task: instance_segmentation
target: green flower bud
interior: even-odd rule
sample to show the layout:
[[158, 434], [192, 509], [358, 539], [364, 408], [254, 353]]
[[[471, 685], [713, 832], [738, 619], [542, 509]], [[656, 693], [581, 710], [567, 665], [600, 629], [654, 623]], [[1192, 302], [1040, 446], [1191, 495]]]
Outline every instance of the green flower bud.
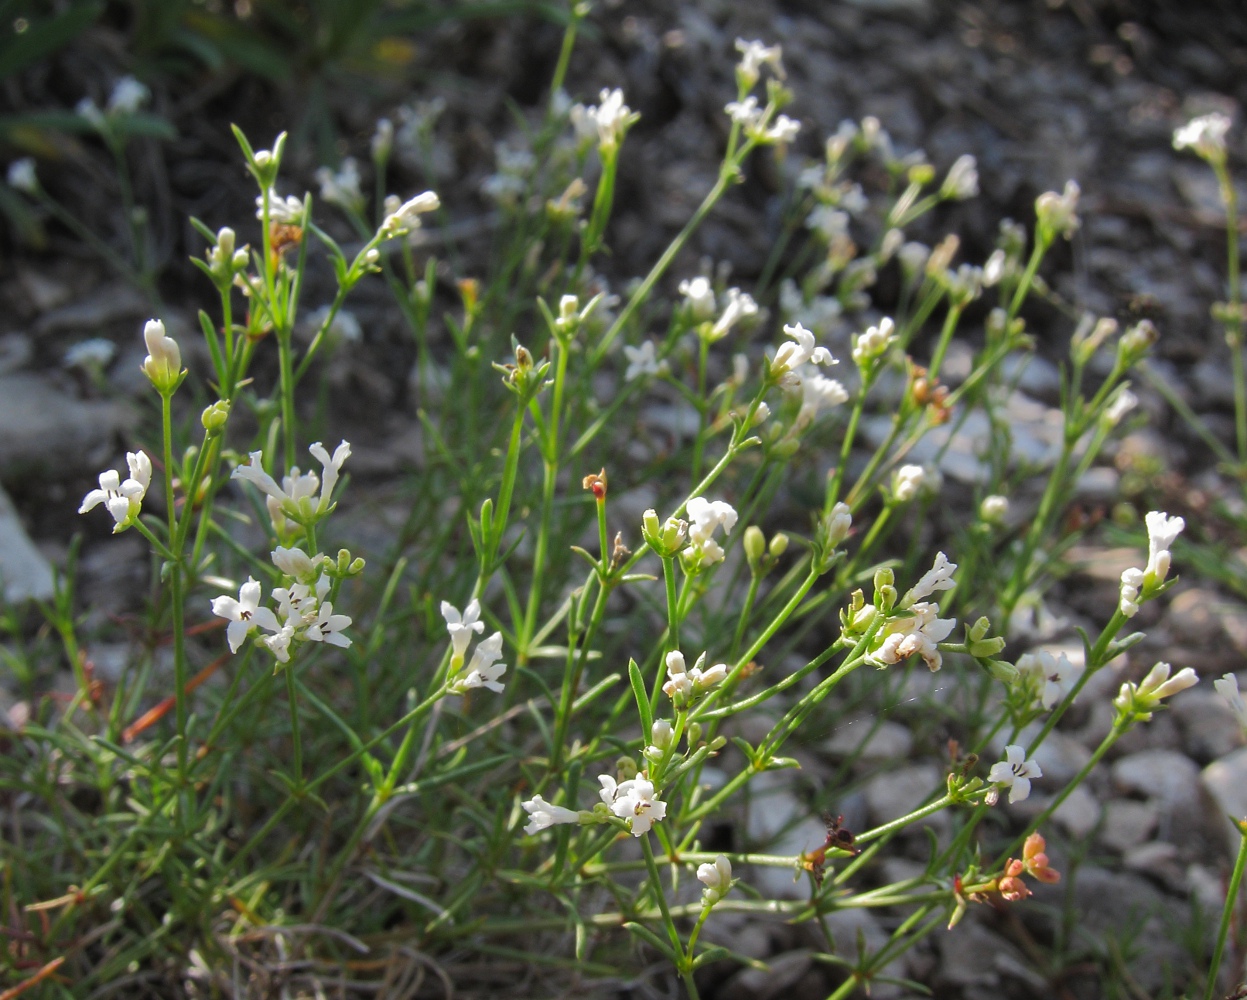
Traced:
[[789, 545], [789, 538], [786, 534], [781, 532], [774, 535], [768, 547], [768, 551], [771, 557], [777, 559], [785, 553]]
[[755, 525], [751, 525], [744, 531], [743, 542], [743, 547], [750, 567], [756, 574], [759, 562], [765, 554], [766, 548], [765, 538], [761, 529]]
[[230, 404], [228, 400], [220, 400], [204, 409], [201, 415], [201, 423], [205, 430], [211, 437], [222, 432], [227, 422], [230, 410]]

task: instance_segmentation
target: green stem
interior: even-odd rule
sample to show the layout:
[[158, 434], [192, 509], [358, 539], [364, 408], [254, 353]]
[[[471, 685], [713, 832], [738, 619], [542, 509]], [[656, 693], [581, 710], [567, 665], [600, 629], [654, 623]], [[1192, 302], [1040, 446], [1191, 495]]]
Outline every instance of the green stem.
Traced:
[[1204, 997], [1208, 1000], [1212, 1000], [1215, 993], [1224, 948], [1237, 903], [1244, 870], [1247, 865], [1247, 822], [1239, 820], [1240, 845], [1230, 881], [1218, 931], [1217, 939], [1209, 969]]

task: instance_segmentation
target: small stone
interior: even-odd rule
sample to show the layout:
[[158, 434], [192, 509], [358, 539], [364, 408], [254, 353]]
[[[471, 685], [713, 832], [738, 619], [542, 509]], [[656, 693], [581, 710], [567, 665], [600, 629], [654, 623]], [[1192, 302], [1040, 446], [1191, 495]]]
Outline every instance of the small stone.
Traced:
[[0, 584], [3, 588], [3, 596], [6, 604], [13, 605], [28, 599], [47, 600], [53, 596], [54, 584], [51, 565], [30, 540], [18, 514], [6, 492], [0, 487]]
[[1100, 821], [1102, 809], [1099, 803], [1093, 794], [1083, 785], [1078, 785], [1053, 814], [1053, 818], [1073, 837], [1080, 839], [1089, 835]]
[[[925, 802], [939, 794], [944, 785], [943, 771], [932, 764], [923, 763], [910, 765], [891, 772], [878, 775], [869, 781], [864, 790], [872, 818], [875, 823], [882, 824], [894, 821], [917, 809]], [[923, 825], [942, 826], [948, 821], [943, 813], [937, 813], [922, 820]]]
[[1247, 747], [1243, 747], [1206, 766], [1201, 775], [1201, 784], [1213, 799], [1217, 810], [1225, 818], [1223, 826], [1226, 833], [1228, 857], [1233, 858], [1237, 853], [1242, 836], [1229, 817], [1247, 817]]
[[1115, 800], [1109, 802], [1105, 808], [1104, 822], [1097, 839], [1106, 846], [1124, 852], [1141, 844], [1151, 836], [1159, 821], [1159, 811], [1154, 803], [1128, 800]]
[[913, 736], [909, 727], [893, 721], [883, 721], [871, 732], [872, 721], [866, 719], [858, 719], [842, 725], [835, 731], [825, 747], [829, 754], [842, 757], [857, 754], [862, 761], [903, 760], [907, 758], [913, 746]]
[[1148, 796], [1158, 801], [1162, 811], [1172, 818], [1187, 817], [1198, 808], [1198, 766], [1183, 754], [1172, 750], [1144, 750], [1119, 759], [1113, 765], [1111, 773], [1114, 784], [1125, 791]]
[[[1171, 715], [1182, 732], [1184, 748], [1197, 760], [1208, 762], [1224, 756], [1243, 745], [1243, 732], [1234, 714], [1221, 698], [1212, 689], [1202, 690], [1197, 688], [1183, 692], [1183, 697], [1172, 700]], [[1239, 677], [1239, 689], [1247, 689], [1247, 673]]]
[[724, 983], [718, 994], [721, 1000], [772, 1000], [790, 990], [806, 973], [812, 965], [811, 953], [807, 950], [786, 952], [770, 961], [767, 970], [748, 968], [741, 970]]

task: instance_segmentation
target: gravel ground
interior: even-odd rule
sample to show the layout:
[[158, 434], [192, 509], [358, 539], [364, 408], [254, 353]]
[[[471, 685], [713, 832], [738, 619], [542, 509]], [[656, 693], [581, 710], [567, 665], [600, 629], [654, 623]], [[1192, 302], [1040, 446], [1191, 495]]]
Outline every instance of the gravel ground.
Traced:
[[[738, 36], [781, 42], [802, 131], [794, 153], [812, 155], [842, 119], [876, 115], [902, 148], [923, 148], [941, 170], [966, 151], [978, 157], [981, 197], [940, 211], [917, 237], [933, 241], [950, 229], [962, 234], [962, 260], [983, 261], [1003, 216], [1029, 221], [1035, 196], [1076, 177], [1083, 189], [1082, 230], [1049, 270], [1056, 293], [1071, 306], [1126, 320], [1147, 314], [1162, 330], [1154, 367], [1228, 441], [1231, 392], [1226, 351], [1208, 315], [1222, 291], [1224, 236], [1213, 176], [1198, 160], [1171, 150], [1171, 131], [1193, 115], [1218, 109], [1237, 118], [1247, 94], [1247, 15], [1234, 0], [1196, 5], [1120, 0], [957, 2], [949, 0], [699, 0], [620, 0], [602, 3], [568, 73], [576, 97], [621, 85], [643, 118], [625, 145], [608, 278], [615, 287], [648, 268], [712, 184], [726, 128], [722, 107], [732, 87], [732, 42]], [[1191, 915], [1201, 905], [1215, 922], [1234, 843], [1221, 815], [1247, 812], [1247, 753], [1233, 718], [1205, 683], [1175, 699], [1172, 711], [1130, 735], [1058, 815], [1054, 863], [1078, 875], [1029, 905], [999, 914], [981, 906], [954, 934], [939, 934], [897, 964], [896, 974], [923, 981], [944, 998], [1100, 997], [1100, 973], [1117, 953], [1130, 996], [1161, 996], [1204, 932]], [[92, 484], [79, 470], [104, 467], [140, 416], [61, 367], [64, 350], [88, 337], [107, 336], [119, 346], [112, 382], [124, 388], [141, 355], [134, 333], [149, 304], [114, 281], [54, 226], [42, 251], [0, 240], [0, 476], [14, 503], [0, 495], [0, 555], [9, 599], [48, 591], [48, 563], [63, 563], [78, 497]], [[183, 260], [201, 244], [183, 219], [195, 213], [213, 228], [251, 218], [250, 198], [225, 123], [236, 121], [259, 138], [300, 121], [314, 134], [313, 106], [294, 90], [271, 92], [243, 78], [157, 90], [155, 107], [174, 122], [178, 139], [136, 145], [136, 166], [167, 266], [160, 290], [187, 332], [207, 289]], [[494, 166], [494, 144], [515, 131], [509, 104], [534, 108], [557, 54], [561, 30], [543, 21], [453, 24], [416, 43], [424, 64], [422, 92], [446, 99], [432, 171], [408, 170], [404, 181], [434, 185], [464, 227], [468, 258], [488, 237], [490, 208], [478, 189]], [[1242, 668], [1247, 650], [1247, 603], [1190, 573], [1166, 600], [1144, 610], [1147, 644], [1090, 686], [1040, 761], [1047, 776], [1072, 775], [1106, 731], [1108, 699], [1123, 675], [1161, 658], [1212, 677]], [[416, 460], [408, 340], [378, 295], [355, 307], [369, 334], [333, 393], [342, 420], [359, 422], [360, 473], [382, 483]], [[1105, 487], [1129, 487], [1141, 455], [1161, 458], [1169, 471], [1146, 487], [1230, 549], [1244, 543], [1219, 527], [1211, 508], [1228, 491], [1204, 449], [1152, 390], [1136, 386], [1153, 423], [1121, 444]], [[705, 256], [731, 265], [734, 282], [748, 288], [761, 272], [777, 228], [777, 169], [761, 160], [694, 239], [683, 274]], [[715, 929], [737, 949], [772, 962], [769, 975], [723, 969], [711, 995], [722, 998], [824, 997], [829, 983], [804, 930], [725, 919]], [[938, 762], [930, 743], [914, 740], [903, 709], [881, 727], [857, 771], [862, 790], [841, 806], [854, 826], [880, 819], [931, 787]], [[102, 27], [64, 55], [8, 81], [5, 94], [17, 110], [72, 106], [83, 92], [101, 93], [121, 69], [122, 37]], [[1053, 625], [1035, 627], [1045, 641], [1078, 652], [1072, 626], [1113, 607], [1119, 571], [1138, 557], [1131, 551], [1085, 545], [1071, 553], [1072, 575], [1052, 593]], [[82, 554], [82, 598], [95, 621], [126, 610], [123, 595], [146, 576], [144, 545], [133, 535], [107, 540], [89, 537]], [[101, 232], [119, 232], [115, 200], [90, 194], [108, 188], [106, 155], [85, 140], [60, 140], [58, 166], [43, 168], [43, 181]], [[810, 747], [803, 775], [778, 774], [746, 832], [759, 841], [777, 832], [805, 850], [801, 791], [832, 772], [846, 735], [838, 730]], [[1039, 306], [1030, 315], [1040, 354], [1026, 387], [1038, 404], [1054, 405], [1055, 366], [1070, 328], [1063, 310]], [[336, 93], [328, 106], [351, 152], [363, 156], [375, 116], [393, 111], [395, 97], [375, 90]], [[1052, 940], [1052, 911], [1076, 911], [1083, 958], [1053, 970], [1038, 942]], [[834, 929], [851, 952], [857, 935], [881, 941], [886, 920], [858, 914]], [[310, 188], [316, 158], [304, 142], [293, 163]], [[1230, 135], [1235, 163], [1247, 152], [1239, 127]], [[915, 863], [902, 853], [891, 862], [899, 878]], [[903, 988], [880, 984], [875, 996], [908, 996]], [[1243, 954], [1235, 953], [1227, 982], [1242, 975]]]

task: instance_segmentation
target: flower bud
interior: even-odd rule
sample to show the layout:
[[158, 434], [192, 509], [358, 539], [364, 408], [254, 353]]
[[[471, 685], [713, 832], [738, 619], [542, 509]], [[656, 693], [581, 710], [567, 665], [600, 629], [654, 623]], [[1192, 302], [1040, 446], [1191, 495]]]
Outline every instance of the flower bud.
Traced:
[[1120, 363], [1126, 367], [1133, 365], [1143, 358], [1159, 338], [1159, 334], [1154, 324], [1149, 320], [1144, 319], [1126, 331], [1119, 342], [1118, 353]]
[[971, 642], [968, 647], [970, 655], [978, 659], [989, 659], [1000, 653], [1005, 648], [1006, 642], [1003, 637], [993, 637]]
[[665, 752], [673, 744], [674, 731], [670, 722], [664, 719], [654, 720], [651, 729], [651, 745]]
[[163, 395], [170, 394], [176, 389], [182, 375], [180, 350], [176, 342], [166, 335], [164, 324], [159, 320], [154, 319], [147, 322], [144, 331], [144, 338], [149, 352], [141, 367], [155, 388]]
[[852, 527], [852, 519], [851, 510], [848, 505], [842, 502], [837, 502], [824, 522], [825, 542], [829, 549], [833, 549], [839, 546], [847, 536]]
[[751, 525], [744, 531], [743, 546], [750, 568], [757, 572], [759, 562], [765, 553], [766, 547], [765, 538], [761, 529], [755, 525]]
[[1000, 524], [1008, 513], [1009, 503], [1006, 497], [999, 495], [990, 495], [985, 497], [980, 506], [980, 518], [985, 522], [991, 524]]
[[789, 545], [789, 537], [784, 533], [781, 532], [774, 535], [771, 540], [768, 547], [768, 552], [772, 558], [777, 559], [785, 553]]
[[201, 417], [202, 426], [209, 435], [214, 435], [221, 432], [224, 428], [228, 419], [230, 408], [229, 400], [219, 400], [203, 410]]
[[617, 773], [620, 781], [629, 780], [636, 777], [638, 773], [638, 768], [636, 763], [631, 756], [621, 756], [616, 762]]
[[689, 747], [696, 746], [700, 741], [702, 734], [702, 727], [700, 723], [696, 722], [690, 722], [687, 727], [686, 732], [686, 742]]

